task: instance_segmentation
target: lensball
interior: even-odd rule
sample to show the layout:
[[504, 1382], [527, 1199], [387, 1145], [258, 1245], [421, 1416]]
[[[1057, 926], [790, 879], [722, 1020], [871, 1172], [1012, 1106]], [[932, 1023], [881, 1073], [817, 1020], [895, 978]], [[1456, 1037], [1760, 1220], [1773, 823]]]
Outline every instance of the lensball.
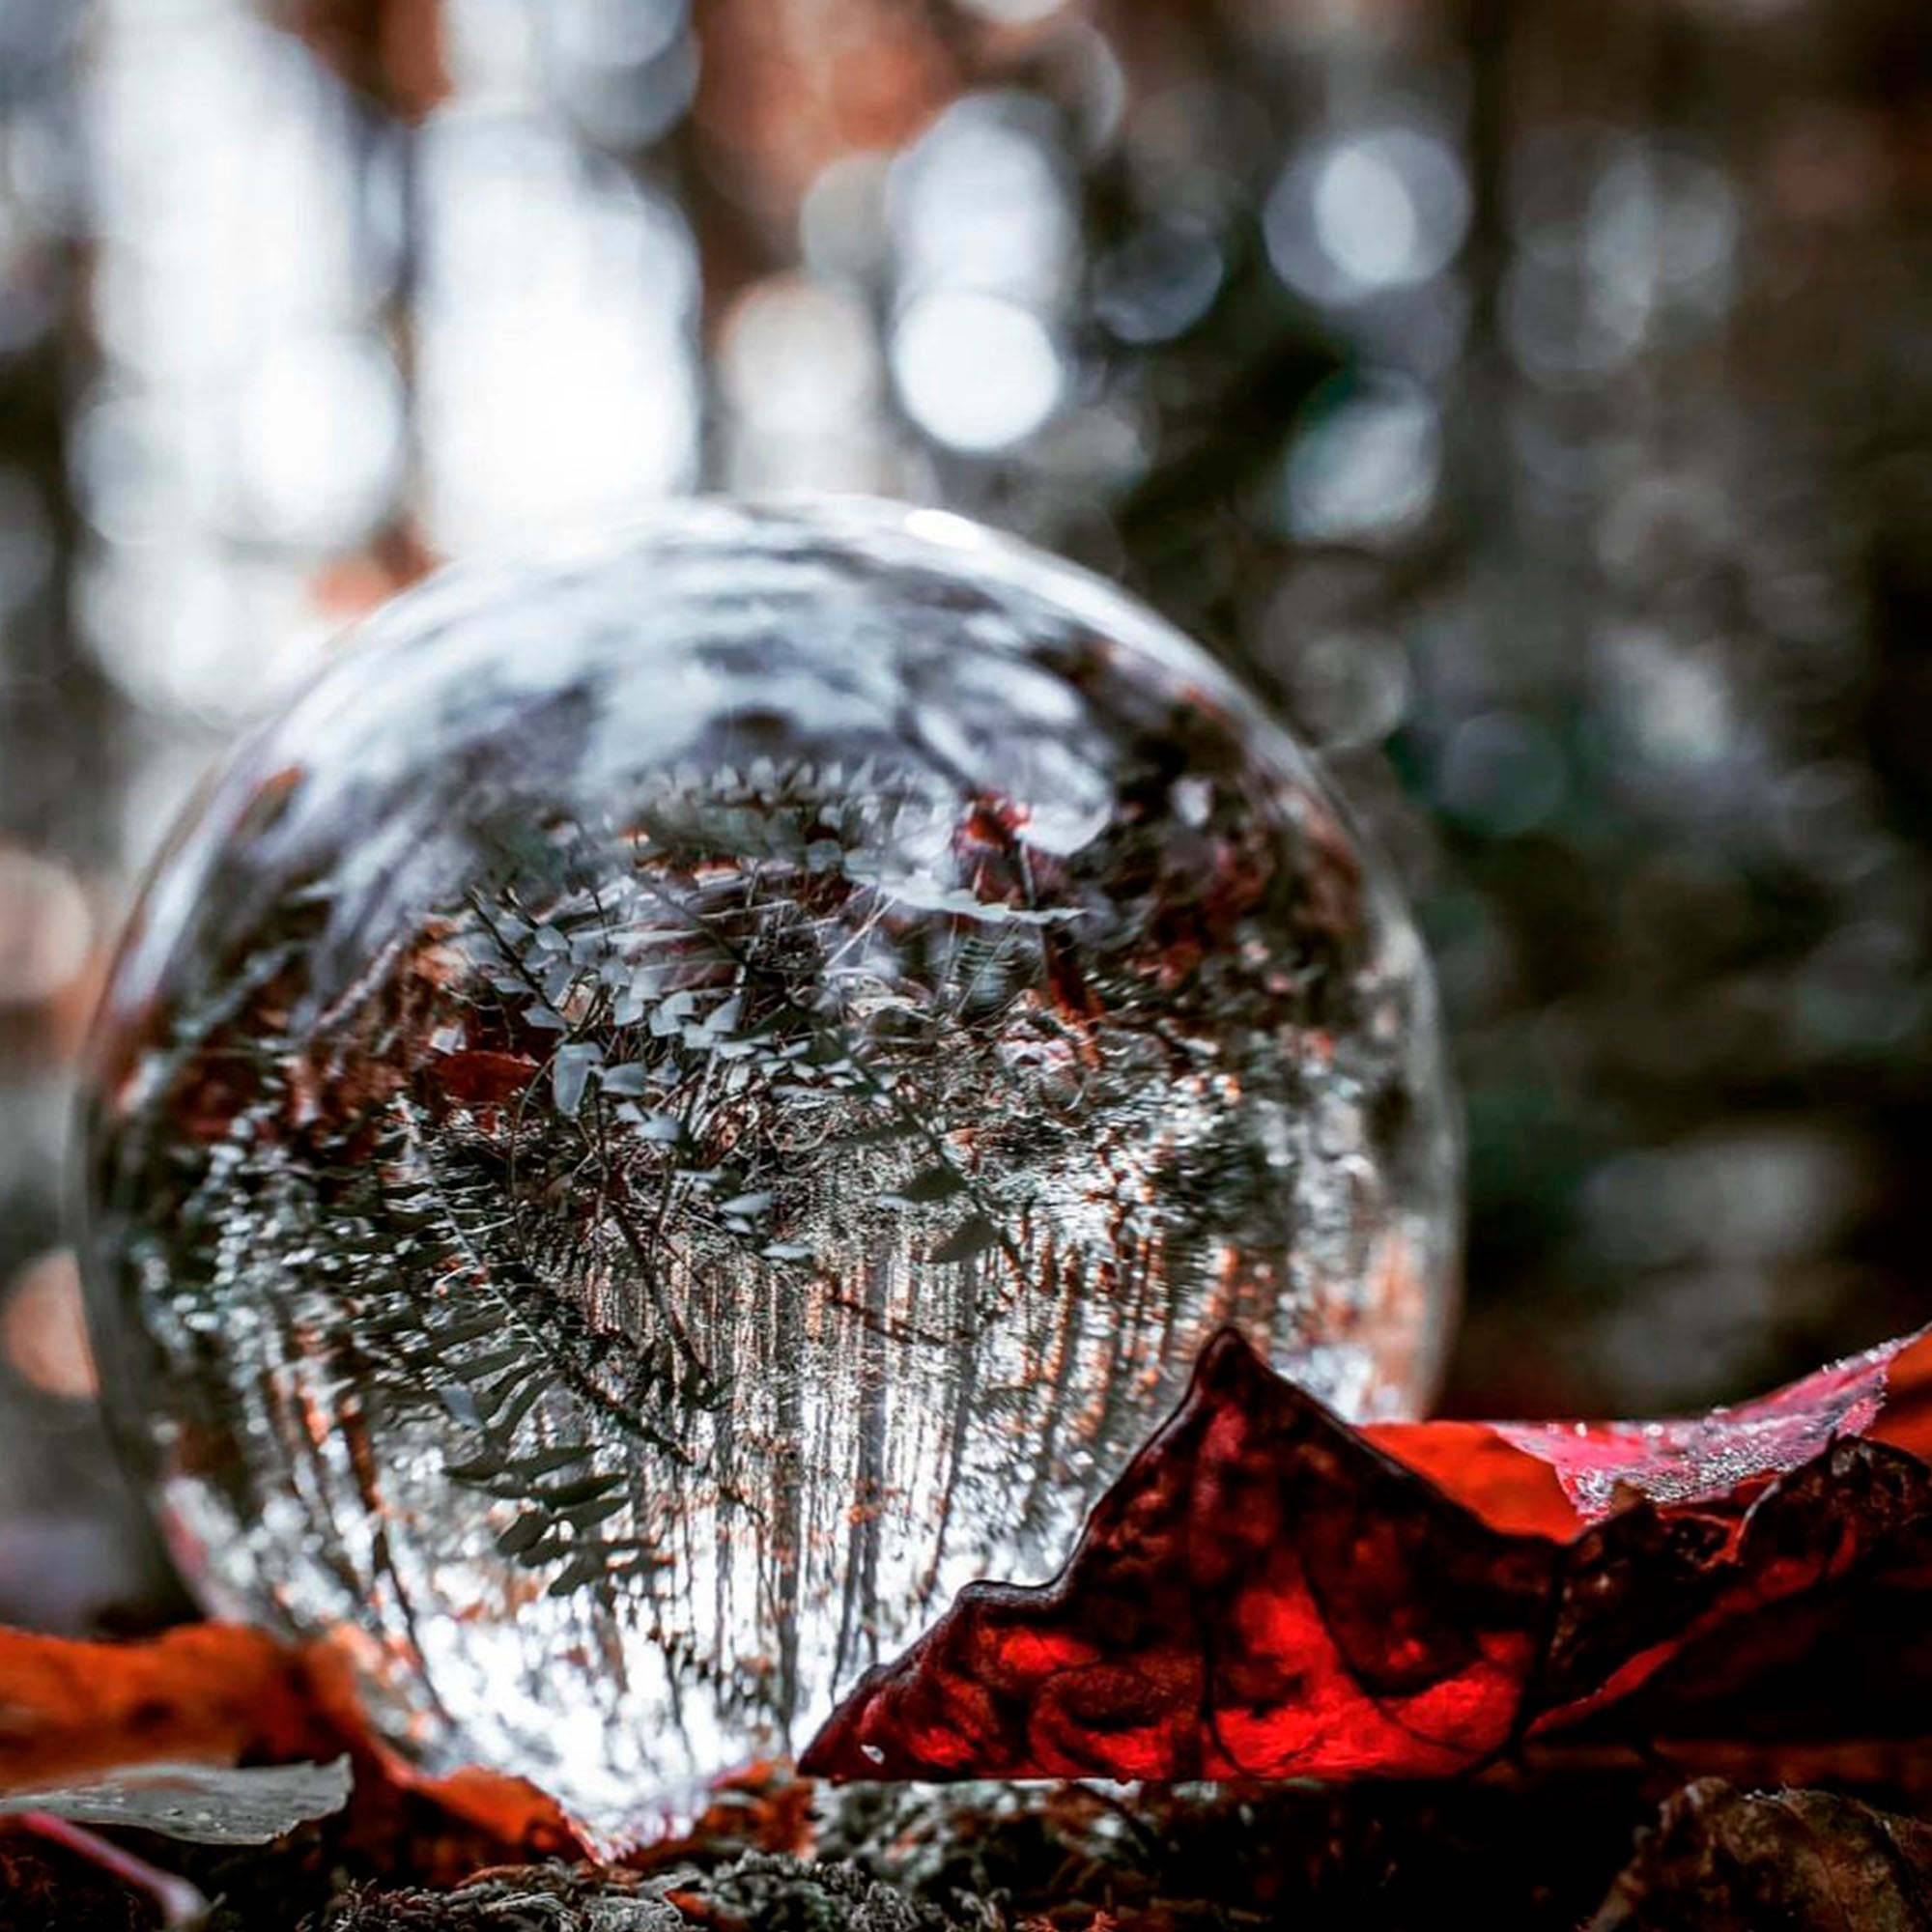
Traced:
[[861, 1672], [912, 1639], [970, 1578], [1042, 1579], [1068, 1554], [1090, 1506], [1176, 1403], [1206, 1340], [1230, 1323], [1351, 1418], [1412, 1410], [1435, 1376], [1453, 1302], [1457, 1147], [1426, 960], [1396, 894], [1303, 753], [1203, 652], [1098, 580], [945, 514], [853, 502], [761, 510], [702, 501], [532, 562], [451, 571], [382, 611], [316, 683], [237, 753], [155, 872], [123, 948], [101, 1017], [87, 1109], [90, 1310], [111, 1411], [140, 1459], [185, 1578], [211, 1611], [346, 1645], [385, 1735], [432, 1772], [476, 1763], [528, 1776], [607, 1835], [711, 1774], [801, 1747]]

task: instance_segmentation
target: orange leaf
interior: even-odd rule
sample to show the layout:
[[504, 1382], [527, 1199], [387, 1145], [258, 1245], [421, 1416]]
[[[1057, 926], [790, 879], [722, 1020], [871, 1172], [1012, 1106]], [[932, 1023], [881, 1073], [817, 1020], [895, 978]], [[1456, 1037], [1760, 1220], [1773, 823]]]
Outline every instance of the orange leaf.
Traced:
[[234, 1625], [198, 1625], [173, 1631], [140, 1643], [82, 1642], [0, 1629], [0, 1790], [51, 1783], [130, 1763], [167, 1760], [210, 1764], [328, 1757], [340, 1744], [333, 1727], [316, 1711], [302, 1657], [264, 1633]]

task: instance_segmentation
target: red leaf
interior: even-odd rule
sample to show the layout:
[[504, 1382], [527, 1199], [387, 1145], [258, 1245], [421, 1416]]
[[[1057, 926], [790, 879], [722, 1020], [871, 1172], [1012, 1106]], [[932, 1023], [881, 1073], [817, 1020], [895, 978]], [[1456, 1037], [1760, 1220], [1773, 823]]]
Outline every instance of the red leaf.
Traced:
[[446, 1098], [465, 1105], [492, 1105], [503, 1102], [525, 1089], [539, 1071], [537, 1062], [523, 1055], [484, 1049], [469, 1049], [440, 1056], [430, 1063], [429, 1075], [437, 1088]]
[[[1754, 1682], [1826, 1650], [1851, 1658], [1884, 1701], [1896, 1675], [1861, 1632], [1918, 1630], [1932, 1544], [1932, 1338], [1907, 1338], [1754, 1403], [1691, 1422], [1635, 1425], [1410, 1424], [1352, 1432], [1226, 1333], [1205, 1353], [1186, 1400], [1099, 1505], [1062, 1577], [1040, 1588], [977, 1583], [901, 1661], [868, 1676], [809, 1749], [802, 1768], [837, 1776], [1323, 1776], [1452, 1774], [1523, 1738], [1622, 1721], [1644, 1739], [1689, 1709], [1734, 1718]], [[570, 1845], [556, 1809], [526, 1786], [479, 1772], [429, 1783], [401, 1766], [368, 1736], [338, 1647], [293, 1650], [246, 1629], [202, 1625], [139, 1644], [82, 1644], [0, 1630], [0, 1791], [157, 1760], [270, 1763], [353, 1752], [358, 1780], [349, 1829], [448, 1846], [450, 1856]]]
[[1458, 1770], [1506, 1741], [1535, 1656], [1534, 1633], [1560, 1562], [1555, 1544], [1492, 1530], [1357, 1436], [1268, 1369], [1230, 1331], [1206, 1350], [1185, 1402], [1097, 1507], [1064, 1577], [1041, 1589], [975, 1583], [905, 1659], [867, 1678], [806, 1752], [801, 1769], [845, 1776], [1097, 1776], [1153, 1778], [1307, 1776], [1372, 1770], [1422, 1774]]
[[1862, 1435], [1924, 1454], [1932, 1445], [1932, 1333], [1904, 1337], [1814, 1374], [1756, 1401], [1693, 1419], [1634, 1423], [1405, 1424], [1370, 1426], [1363, 1434], [1494, 1523], [1558, 1534], [1604, 1518], [1634, 1500], [1736, 1508], [1773, 1476], [1790, 1471], [1821, 1454], [1838, 1435]]
[[1912, 1454], [1927, 1444], [1932, 1346], [1915, 1337], [1819, 1374], [1754, 1404], [1691, 1422], [1634, 1426], [1417, 1424], [1352, 1432], [1226, 1332], [1208, 1347], [1183, 1404], [1100, 1503], [1063, 1576], [1041, 1587], [975, 1583], [910, 1652], [866, 1678], [803, 1755], [801, 1770], [842, 1777], [1102, 1776], [1144, 1778], [1435, 1775], [1468, 1768], [1520, 1738], [1611, 1706], [1695, 1639], [1873, 1566], [1922, 1561], [1932, 1548], [1932, 1473]]

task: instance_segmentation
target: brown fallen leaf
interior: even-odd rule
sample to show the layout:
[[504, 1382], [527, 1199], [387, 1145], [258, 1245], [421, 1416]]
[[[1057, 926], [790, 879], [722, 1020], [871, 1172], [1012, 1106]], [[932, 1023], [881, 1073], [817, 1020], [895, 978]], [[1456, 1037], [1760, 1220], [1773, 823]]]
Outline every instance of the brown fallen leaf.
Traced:
[[333, 1757], [337, 1741], [335, 1722], [318, 1707], [317, 1684], [301, 1654], [264, 1633], [229, 1624], [187, 1626], [137, 1643], [91, 1643], [0, 1629], [0, 1791], [61, 1783], [128, 1764], [162, 1761], [232, 1765], [245, 1756], [270, 1762]]
[[133, 1786], [156, 1766], [174, 1767], [177, 1776], [217, 1767], [288, 1767], [298, 1761], [328, 1762], [346, 1754], [355, 1772], [344, 1833], [352, 1842], [410, 1844], [419, 1869], [469, 1868], [487, 1858], [580, 1851], [581, 1841], [552, 1802], [522, 1781], [474, 1768], [439, 1780], [419, 1776], [373, 1737], [355, 1703], [344, 1659], [326, 1646], [295, 1647], [242, 1626], [210, 1624], [185, 1627], [140, 1642], [90, 1643], [0, 1629], [0, 1801], [113, 1782]]
[[1592, 1921], [1588, 1932], [1768, 1932], [1772, 1927], [1819, 1928], [1819, 1932], [1932, 1932], [1932, 1827], [1875, 1809], [1852, 1798], [1816, 1790], [1745, 1794], [1719, 1778], [1705, 1778], [1672, 1797]]
[[[43, 1834], [19, 1825], [0, 1831], [0, 1922], [11, 1932], [153, 1932], [171, 1926], [207, 1901], [199, 1891], [132, 1861], [138, 1870], [116, 1859], [101, 1860], [91, 1845]], [[80, 1841], [86, 1837], [80, 1828], [70, 1828]]]

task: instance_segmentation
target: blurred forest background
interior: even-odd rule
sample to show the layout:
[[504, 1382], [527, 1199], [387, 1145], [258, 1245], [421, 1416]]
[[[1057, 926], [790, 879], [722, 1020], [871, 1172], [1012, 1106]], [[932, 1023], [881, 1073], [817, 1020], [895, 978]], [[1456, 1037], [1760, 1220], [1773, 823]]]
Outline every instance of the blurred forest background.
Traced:
[[1932, 1150], [1932, 26], [1919, 0], [0, 0], [0, 1619], [106, 1629], [161, 1602], [163, 1572], [96, 1421], [62, 1217], [70, 1069], [131, 885], [210, 757], [327, 651], [340, 625], [438, 560], [696, 488], [863, 490], [943, 503], [1014, 529], [1133, 585], [1252, 678], [1328, 756], [1406, 879], [1434, 947], [1469, 1118], [1469, 1309], [1445, 1403], [1462, 1413], [1662, 1412], [1742, 1393], [1932, 1315], [1920, 1226]]

